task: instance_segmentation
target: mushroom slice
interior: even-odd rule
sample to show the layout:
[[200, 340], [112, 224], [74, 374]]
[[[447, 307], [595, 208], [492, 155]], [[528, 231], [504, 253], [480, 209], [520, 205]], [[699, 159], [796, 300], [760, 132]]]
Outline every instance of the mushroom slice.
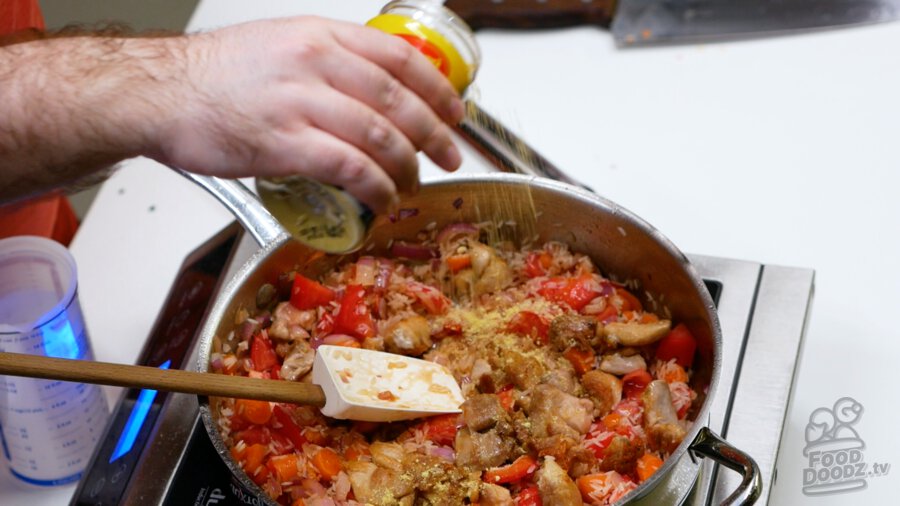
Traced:
[[613, 338], [620, 344], [624, 346], [644, 346], [655, 343], [667, 334], [671, 328], [671, 320], [660, 320], [652, 323], [629, 322], [613, 322], [608, 324], [603, 328], [606, 335]]

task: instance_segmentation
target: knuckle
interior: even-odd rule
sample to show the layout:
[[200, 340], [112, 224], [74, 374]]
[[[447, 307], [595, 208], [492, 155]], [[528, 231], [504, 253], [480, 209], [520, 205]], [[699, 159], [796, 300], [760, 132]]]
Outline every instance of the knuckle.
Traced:
[[382, 116], [374, 115], [370, 121], [367, 134], [367, 142], [379, 151], [388, 150], [393, 146], [393, 140], [392, 127], [388, 120]]
[[362, 156], [353, 154], [347, 154], [341, 161], [337, 169], [337, 179], [344, 182], [354, 182], [363, 179], [369, 169], [369, 164]]
[[381, 96], [381, 104], [384, 111], [389, 112], [393, 112], [398, 110], [403, 102], [404, 96], [404, 88], [396, 79], [388, 78], [382, 89]]
[[398, 43], [393, 44], [391, 52], [391, 57], [397, 67], [403, 69], [409, 66], [419, 54], [410, 44], [402, 41], [397, 41]]

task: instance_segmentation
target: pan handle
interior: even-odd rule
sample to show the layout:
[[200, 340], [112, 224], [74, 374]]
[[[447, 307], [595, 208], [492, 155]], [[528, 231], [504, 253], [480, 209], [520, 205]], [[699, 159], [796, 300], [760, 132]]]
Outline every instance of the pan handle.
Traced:
[[253, 237], [261, 247], [281, 241], [290, 235], [283, 227], [265, 208], [253, 192], [238, 180], [228, 180], [210, 176], [203, 176], [170, 166], [176, 172], [202, 187], [227, 207], [235, 217]]
[[762, 491], [762, 482], [760, 469], [754, 460], [747, 454], [733, 446], [705, 426], [699, 432], [689, 448], [690, 453], [693, 458], [697, 456], [709, 458], [716, 462], [742, 474], [743, 480], [736, 490], [722, 502], [722, 505], [753, 505], [760, 496]]

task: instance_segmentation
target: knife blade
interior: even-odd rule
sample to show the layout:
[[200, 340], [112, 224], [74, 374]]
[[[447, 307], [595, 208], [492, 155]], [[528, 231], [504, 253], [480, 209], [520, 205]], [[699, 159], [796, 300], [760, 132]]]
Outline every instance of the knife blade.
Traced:
[[610, 29], [617, 43], [624, 46], [642, 44], [726, 40], [845, 26], [854, 26], [894, 20], [900, 17], [900, 0], [617, 0], [501, 0], [447, 0], [444, 5], [461, 17], [474, 29], [494, 28], [517, 29], [556, 28], [581, 25], [594, 25]]

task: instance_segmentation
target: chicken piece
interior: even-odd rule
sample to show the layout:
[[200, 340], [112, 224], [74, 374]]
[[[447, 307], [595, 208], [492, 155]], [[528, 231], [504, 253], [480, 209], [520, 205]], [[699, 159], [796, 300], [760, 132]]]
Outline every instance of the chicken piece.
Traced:
[[648, 437], [649, 446], [654, 450], [661, 450], [670, 454], [681, 442], [686, 434], [685, 430], [678, 421], [677, 413], [673, 405], [670, 391], [667, 383], [662, 380], [653, 380], [642, 393], [642, 399], [644, 406], [644, 427]]
[[647, 368], [646, 362], [642, 356], [638, 354], [627, 356], [621, 352], [609, 353], [602, 356], [599, 368], [603, 371], [612, 374], [621, 376], [636, 370]]
[[543, 504], [557, 506], [579, 506], [583, 505], [582, 496], [576, 484], [560, 466], [551, 458], [546, 458], [535, 475], [540, 497]]
[[456, 506], [473, 502], [477, 497], [482, 483], [480, 470], [466, 470], [456, 466], [438, 457], [413, 453], [407, 455], [403, 465], [405, 475], [413, 478], [415, 482], [416, 494], [416, 501], [420, 504], [425, 504], [435, 506]]
[[560, 367], [551, 368], [548, 373], [541, 378], [541, 383], [553, 386], [571, 395], [579, 395], [579, 383], [574, 370], [566, 359]]
[[461, 407], [465, 424], [473, 431], [478, 432], [482, 432], [494, 428], [500, 421], [508, 420], [508, 415], [501, 405], [499, 397], [494, 394], [478, 394], [466, 400]]
[[506, 262], [499, 256], [495, 250], [483, 244], [476, 242], [470, 242], [469, 248], [474, 276], [472, 291], [474, 296], [495, 292], [509, 285], [513, 278], [512, 271]]
[[655, 343], [667, 334], [671, 328], [671, 321], [667, 320], [658, 320], [660, 321], [650, 323], [630, 322], [613, 322], [605, 325], [604, 330], [605, 335], [618, 344], [625, 346], [644, 346]]
[[399, 472], [402, 471], [402, 465], [405, 454], [403, 447], [398, 443], [391, 443], [380, 441], [373, 441], [369, 449], [374, 463], [380, 467]]
[[538, 385], [531, 391], [531, 397], [526, 410], [532, 425], [531, 432], [536, 439], [559, 434], [575, 438], [586, 433], [590, 427], [593, 418], [592, 414], [594, 407], [590, 400], [578, 398], [549, 385]]
[[548, 333], [549, 341], [558, 351], [562, 352], [574, 346], [577, 346], [583, 349], [591, 349], [596, 336], [597, 322], [595, 318], [577, 315], [565, 314], [553, 319], [550, 324]]
[[279, 373], [282, 379], [289, 381], [295, 381], [302, 377], [312, 369], [315, 356], [315, 352], [310, 346], [308, 340], [297, 340], [294, 344], [290, 351], [286, 354]]
[[501, 370], [505, 372], [508, 380], [516, 387], [522, 390], [527, 390], [537, 385], [546, 371], [546, 365], [533, 356], [526, 355], [512, 350], [507, 350], [498, 358], [498, 363], [493, 365], [495, 370]]
[[643, 446], [637, 441], [633, 441], [624, 436], [616, 435], [605, 450], [604, 457], [600, 463], [600, 469], [603, 471], [609, 471], [614, 470], [622, 474], [633, 474], [638, 459], [644, 452]]
[[580, 461], [588, 465], [581, 470], [586, 472], [590, 469], [590, 465], [596, 463], [596, 457], [581, 444], [581, 440], [562, 435], [555, 435], [531, 441], [531, 446], [533, 446], [538, 455], [542, 457], [552, 457], [558, 465], [571, 474], [573, 466], [577, 466]]
[[348, 461], [345, 466], [355, 498], [359, 502], [376, 506], [391, 506], [399, 504], [411, 504], [414, 497], [414, 487], [409, 477], [395, 471], [380, 467], [373, 463], [361, 461]]
[[603, 416], [610, 412], [613, 407], [621, 401], [622, 395], [622, 382], [618, 377], [600, 370], [591, 370], [584, 374], [581, 379], [582, 385], [592, 401], [599, 415], [597, 416]]
[[457, 432], [455, 443], [457, 465], [470, 468], [483, 469], [489, 467], [496, 467], [503, 464], [512, 457], [515, 446], [515, 440], [510, 437], [505, 437], [496, 430], [491, 430], [484, 433], [474, 432], [467, 427], [463, 427]]
[[288, 302], [282, 302], [277, 306], [273, 315], [272, 323], [268, 330], [268, 334], [271, 338], [294, 341], [309, 338], [309, 332], [315, 324], [316, 320], [316, 314], [315, 310], [300, 310], [296, 308]]
[[486, 483], [482, 483], [481, 487], [481, 491], [479, 504], [482, 506], [515, 506], [515, 503], [512, 498], [510, 491], [505, 487], [498, 485]]
[[430, 335], [430, 326], [427, 319], [417, 314], [397, 321], [390, 325], [385, 332], [384, 341], [385, 348], [387, 352], [411, 356], [420, 356], [431, 348], [432, 342]]

